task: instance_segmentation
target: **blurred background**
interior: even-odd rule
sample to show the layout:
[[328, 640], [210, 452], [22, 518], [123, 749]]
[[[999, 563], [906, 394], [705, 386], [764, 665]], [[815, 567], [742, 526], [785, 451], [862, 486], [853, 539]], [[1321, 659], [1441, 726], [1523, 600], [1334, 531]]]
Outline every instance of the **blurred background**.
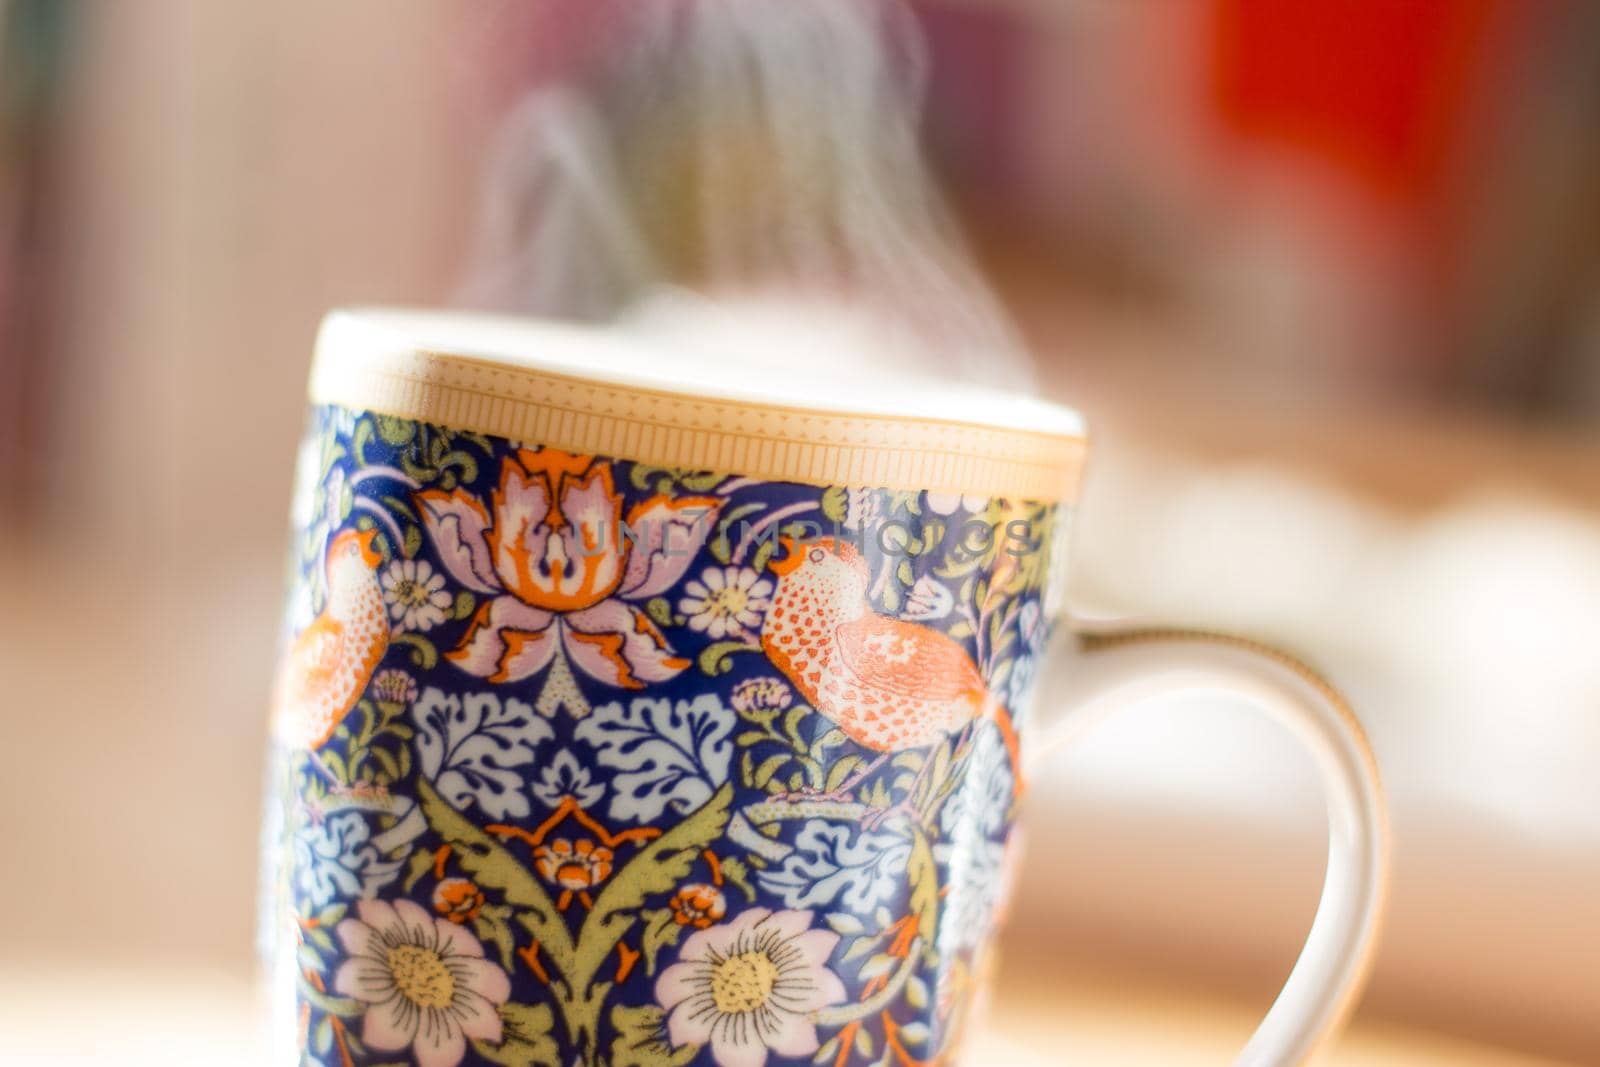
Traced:
[[[1368, 995], [1329, 1063], [1600, 1064], [1600, 6], [1583, 0], [1194, 0], [922, 0], [912, 9], [926, 43], [921, 130], [931, 167], [1045, 394], [1085, 410], [1097, 437], [1072, 570], [1078, 606], [1263, 634], [1307, 653], [1351, 694], [1373, 738], [1392, 798], [1396, 863], [1388, 926]], [[551, 85], [587, 84], [612, 47], [620, 3], [169, 0], [0, 0], [0, 752], [0, 1034], [20, 1062], [246, 1062], [263, 711], [275, 650], [290, 485], [315, 325], [329, 306], [354, 302], [508, 304], [601, 317], [579, 297], [609, 285], [545, 257], [485, 275], [498, 229], [519, 224], [516, 160], [568, 150], [525, 106]], [[1095, 733], [1033, 797], [1030, 867], [1017, 902], [985, 1063], [1226, 1063], [1282, 982], [1315, 906], [1326, 836], [1311, 768], [1288, 741], [1241, 709], [1221, 704], [1146, 708]], [[570, 183], [524, 191], [538, 219], [601, 216], [579, 166], [532, 168]], [[674, 104], [670, 85], [628, 116], [639, 138]], [[651, 187], [653, 217], [670, 231], [683, 204]], [[705, 281], [692, 256], [661, 268], [680, 285]]]

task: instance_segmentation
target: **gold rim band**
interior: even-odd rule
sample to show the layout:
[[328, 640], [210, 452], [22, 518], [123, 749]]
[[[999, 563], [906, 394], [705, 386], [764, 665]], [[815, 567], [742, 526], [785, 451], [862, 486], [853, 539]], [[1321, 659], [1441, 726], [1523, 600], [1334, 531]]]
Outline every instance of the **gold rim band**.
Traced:
[[707, 398], [596, 381], [447, 353], [417, 351], [362, 355], [347, 351], [315, 361], [310, 382], [310, 400], [554, 447], [668, 467], [725, 472], [767, 480], [969, 494], [1052, 503], [1076, 498], [1088, 444], [1084, 438], [891, 416], [845, 414]]

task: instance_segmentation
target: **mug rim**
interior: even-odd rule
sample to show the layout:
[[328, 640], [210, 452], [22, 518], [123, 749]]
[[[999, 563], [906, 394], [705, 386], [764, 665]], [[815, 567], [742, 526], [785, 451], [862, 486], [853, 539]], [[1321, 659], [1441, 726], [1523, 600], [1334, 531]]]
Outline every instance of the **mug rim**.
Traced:
[[310, 400], [591, 453], [675, 466], [815, 484], [920, 489], [1052, 502], [1075, 497], [1088, 442], [1084, 421], [1074, 409], [1029, 396], [959, 384], [911, 384], [882, 374], [847, 383], [804, 379], [793, 388], [773, 389], [771, 367], [722, 361], [703, 353], [674, 351], [669, 370], [663, 346], [622, 330], [547, 319], [448, 310], [366, 306], [334, 309], [325, 317], [318, 335], [309, 388]]

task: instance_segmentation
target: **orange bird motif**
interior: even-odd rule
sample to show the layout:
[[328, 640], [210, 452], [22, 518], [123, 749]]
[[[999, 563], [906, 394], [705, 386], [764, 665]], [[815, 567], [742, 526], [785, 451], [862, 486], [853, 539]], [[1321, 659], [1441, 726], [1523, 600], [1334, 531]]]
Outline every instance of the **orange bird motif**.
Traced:
[[881, 755], [835, 793], [845, 794], [894, 753], [926, 747], [992, 713], [1016, 768], [1019, 746], [1008, 712], [989, 691], [973, 659], [959, 643], [937, 629], [875, 613], [868, 598], [869, 571], [854, 545], [826, 537], [800, 547], [784, 537], [787, 556], [768, 565], [779, 578], [775, 596], [763, 624], [760, 643], [771, 661], [815, 708], [855, 742]]
[[376, 570], [383, 558], [372, 546], [377, 531], [345, 530], [332, 539], [326, 556], [327, 601], [323, 611], [299, 636], [283, 661], [276, 689], [272, 719], [276, 737], [289, 747], [315, 749], [324, 745], [361, 696], [389, 644], [390, 630]]

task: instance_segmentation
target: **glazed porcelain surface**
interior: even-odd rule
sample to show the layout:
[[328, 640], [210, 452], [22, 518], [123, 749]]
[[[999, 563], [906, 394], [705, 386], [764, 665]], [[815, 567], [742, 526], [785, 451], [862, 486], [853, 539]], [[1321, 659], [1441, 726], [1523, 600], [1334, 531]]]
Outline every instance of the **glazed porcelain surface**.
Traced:
[[895, 486], [825, 484], [647, 463], [329, 403], [314, 405], [302, 454], [283, 666], [274, 698], [270, 910], [279, 995], [290, 1003], [299, 1055], [326, 1064], [705, 1065], [924, 1063], [957, 1045], [1015, 869], [1020, 740], [1036, 665], [1049, 632], [1046, 589], [1060, 569], [1065, 511], [1059, 502]]
[[284, 652], [274, 694], [262, 933], [275, 995], [276, 1062], [361, 1067], [631, 1067], [954, 1064], [981, 998], [1020, 849], [1015, 823], [1025, 770], [1105, 715], [1152, 700], [1204, 694], [1236, 697], [1292, 731], [1315, 762], [1329, 805], [1325, 892], [1300, 960], [1237, 1064], [1248, 1067], [1300, 1064], [1338, 1030], [1369, 970], [1385, 882], [1387, 834], [1377, 768], [1357, 722], [1334, 688], [1298, 661], [1260, 643], [1170, 627], [1071, 627], [1049, 655], [1075, 655], [1054, 724], [1029, 724], [1035, 675], [1062, 609], [1068, 523], [1086, 448], [1076, 414], [1026, 398], [830, 371], [792, 337], [761, 358], [655, 348], [614, 331], [446, 313], [336, 312], [325, 324], [311, 378], [312, 412], [300, 459]]

